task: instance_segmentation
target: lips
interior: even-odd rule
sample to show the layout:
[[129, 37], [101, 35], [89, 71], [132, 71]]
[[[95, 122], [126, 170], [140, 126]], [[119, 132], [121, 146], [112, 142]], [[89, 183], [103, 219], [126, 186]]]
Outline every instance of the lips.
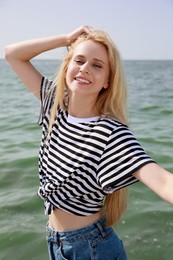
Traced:
[[80, 83], [90, 84], [92, 82], [82, 77], [75, 77], [75, 80]]

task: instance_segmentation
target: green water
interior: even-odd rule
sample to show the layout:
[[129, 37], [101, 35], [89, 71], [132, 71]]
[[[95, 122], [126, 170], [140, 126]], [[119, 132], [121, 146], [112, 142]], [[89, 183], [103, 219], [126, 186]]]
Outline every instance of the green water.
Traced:
[[[47, 219], [44, 213], [42, 200], [37, 196], [38, 180], [38, 152], [41, 135], [41, 130], [37, 123], [39, 111], [39, 103], [36, 98], [32, 96], [3, 60], [0, 60], [0, 156], [0, 260], [6, 260], [10, 259], [17, 260], [44, 260], [48, 259], [47, 248], [45, 238], [45, 226]], [[125, 73], [128, 85], [129, 98], [128, 103], [128, 110], [131, 128], [142, 145], [149, 155], [160, 164], [167, 169], [173, 172], [173, 61], [124, 61]], [[122, 220], [115, 229], [123, 241], [129, 258], [129, 260], [158, 260], [173, 260], [173, 207], [165, 202], [161, 201], [157, 196], [141, 183], [137, 183], [129, 188], [129, 201], [128, 208]], [[35, 63], [45, 76], [52, 76], [56, 71], [58, 65], [56, 61], [35, 61]]]

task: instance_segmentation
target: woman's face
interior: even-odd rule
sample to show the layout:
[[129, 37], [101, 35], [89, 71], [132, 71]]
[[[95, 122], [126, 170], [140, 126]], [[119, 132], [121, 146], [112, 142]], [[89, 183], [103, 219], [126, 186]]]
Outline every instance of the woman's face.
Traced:
[[101, 44], [95, 42], [91, 40], [87, 40], [78, 44], [75, 48], [72, 58], [68, 66], [66, 76], [66, 83], [68, 88], [71, 93], [74, 93], [87, 96], [91, 95], [96, 98], [102, 88], [108, 88], [109, 68], [109, 64], [107, 52], [106, 48]]

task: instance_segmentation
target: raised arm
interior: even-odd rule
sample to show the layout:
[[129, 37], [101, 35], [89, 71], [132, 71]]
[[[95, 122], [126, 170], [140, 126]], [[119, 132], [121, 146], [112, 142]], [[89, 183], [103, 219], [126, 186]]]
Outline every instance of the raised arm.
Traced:
[[158, 165], [154, 163], [151, 163], [144, 166], [136, 172], [133, 175], [147, 186], [152, 190], [159, 196], [164, 200], [170, 203], [171, 204], [173, 204], [173, 174], [172, 174], [164, 169]]
[[66, 34], [50, 37], [30, 40], [12, 44], [5, 47], [4, 52], [6, 60], [8, 61], [15, 72], [18, 76], [28, 88], [36, 97], [40, 98], [40, 88], [42, 77], [41, 73], [31, 64], [30, 60], [40, 54], [47, 51], [60, 47], [71, 45], [72, 42], [76, 40], [77, 37], [84, 33], [88, 33], [88, 32], [93, 29], [89, 26], [82, 26], [68, 34]]

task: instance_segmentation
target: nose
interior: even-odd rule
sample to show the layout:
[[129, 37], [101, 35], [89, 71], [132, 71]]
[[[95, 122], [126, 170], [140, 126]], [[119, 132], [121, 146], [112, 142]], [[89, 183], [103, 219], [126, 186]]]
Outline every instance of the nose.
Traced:
[[89, 67], [87, 62], [83, 63], [80, 67], [79, 72], [84, 73], [89, 73]]

